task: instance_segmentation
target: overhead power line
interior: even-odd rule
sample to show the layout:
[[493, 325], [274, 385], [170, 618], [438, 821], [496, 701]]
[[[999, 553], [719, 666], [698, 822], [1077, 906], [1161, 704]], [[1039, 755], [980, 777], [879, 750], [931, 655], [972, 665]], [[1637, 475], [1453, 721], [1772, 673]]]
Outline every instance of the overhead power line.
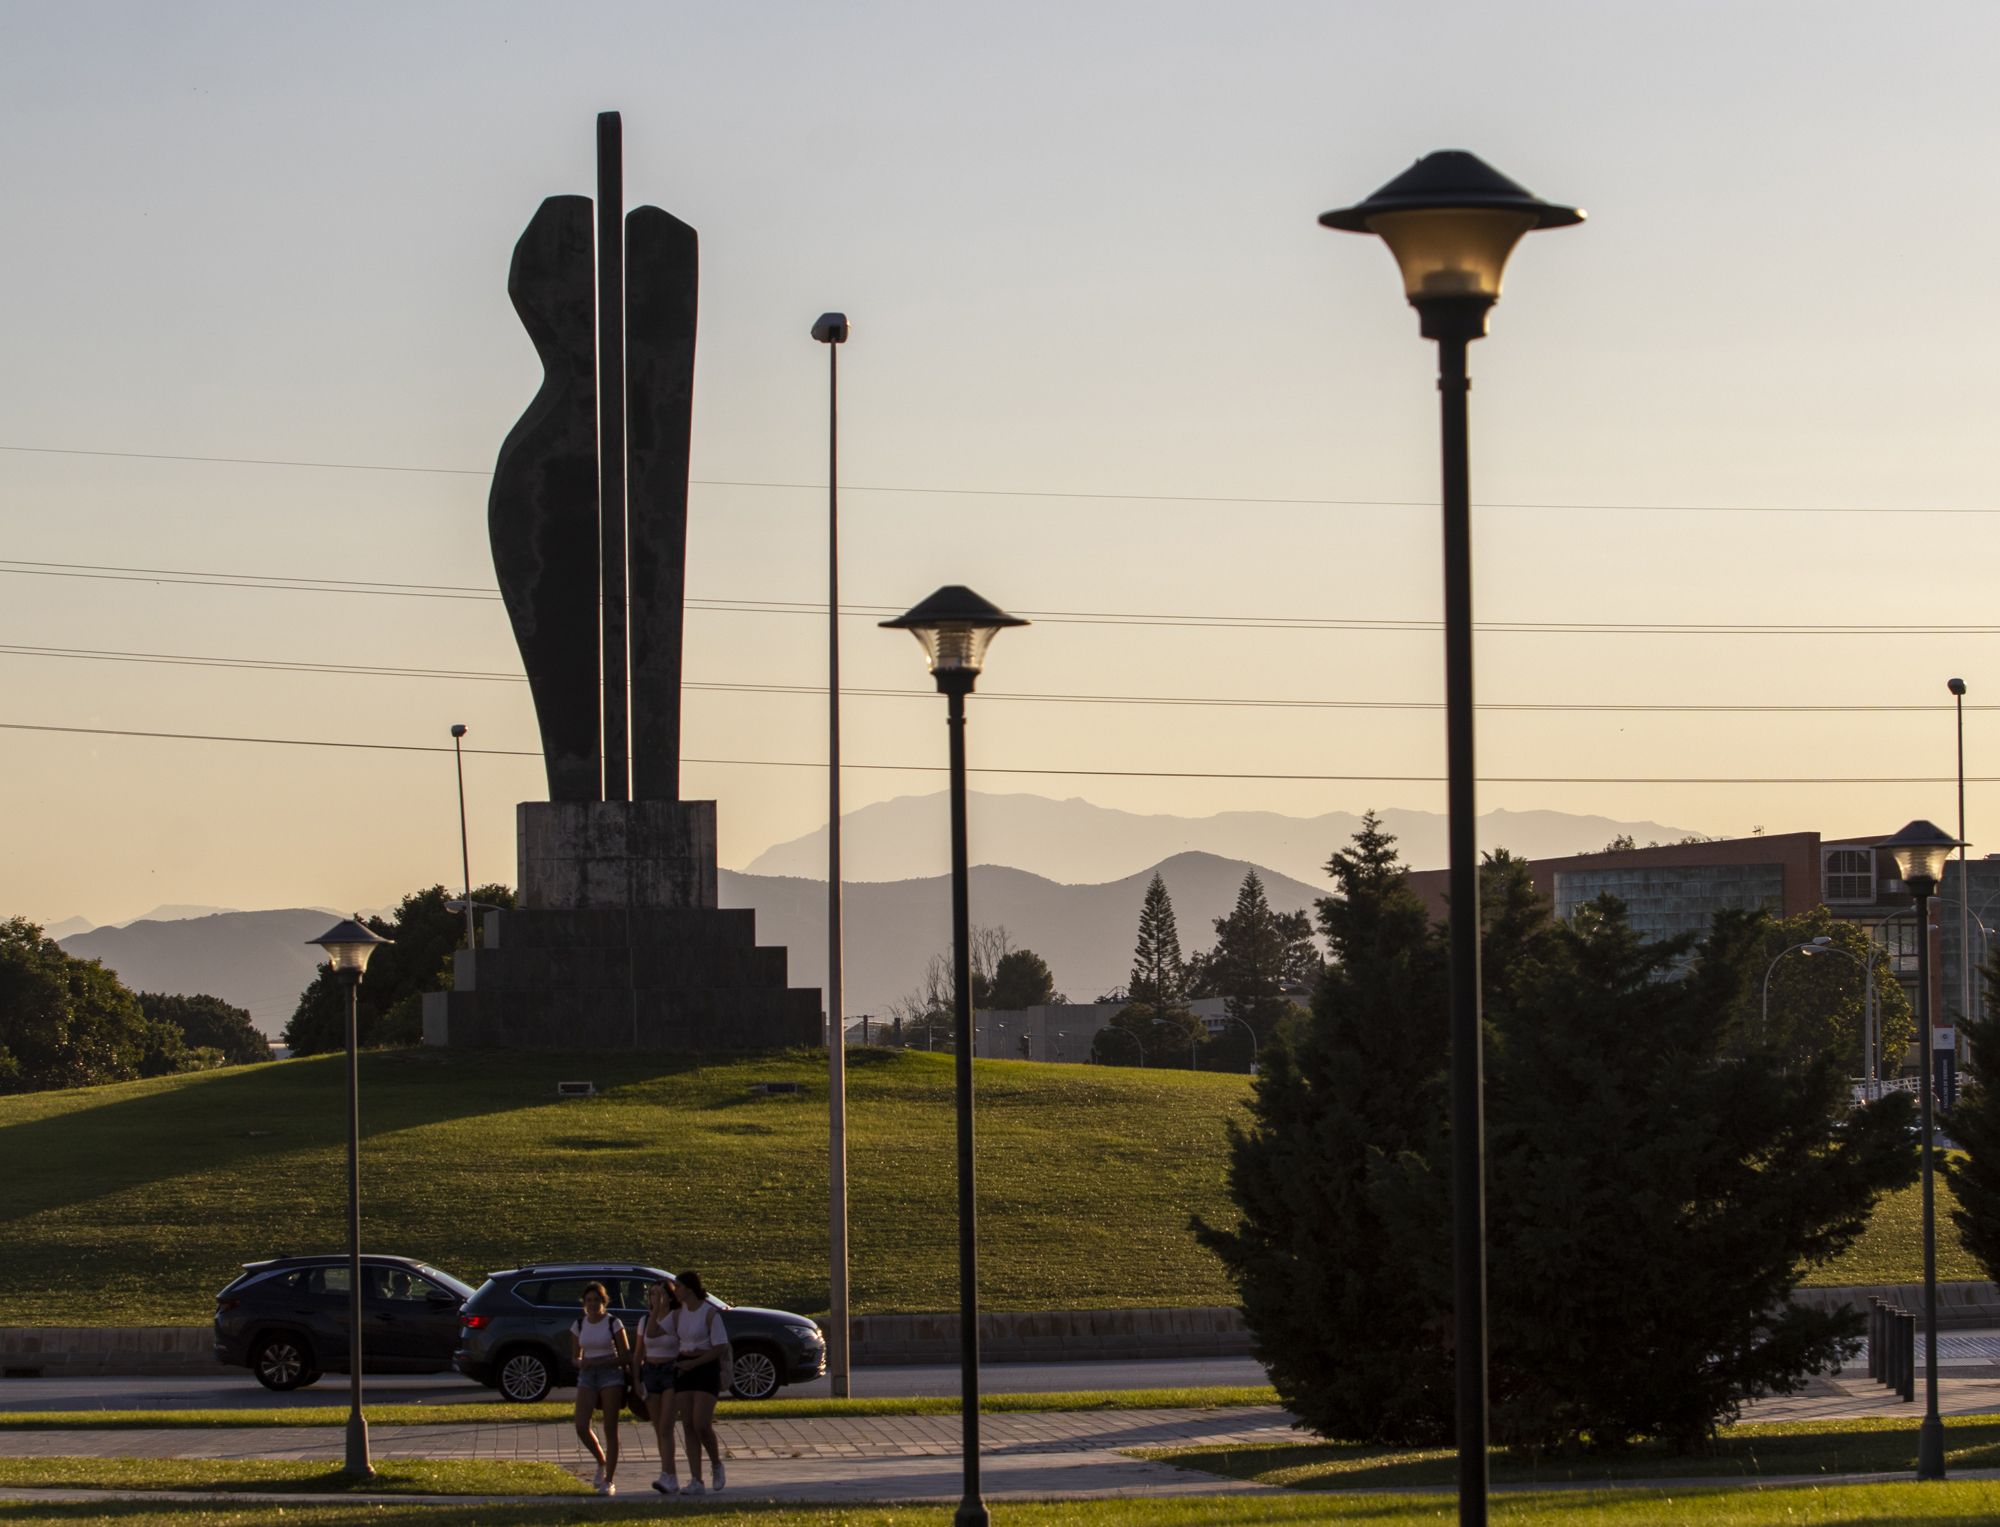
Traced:
[[[1079, 490], [842, 483], [843, 492], [901, 495], [1104, 501], [1109, 502], [1257, 505], [1277, 507], [1344, 507], [1436, 509], [1436, 500], [1087, 491]], [[1652, 504], [1588, 502], [1482, 501], [1475, 507], [1510, 510], [1698, 514], [1723, 513], [1869, 515], [1988, 515], [2000, 513], [2000, 507], [1926, 505], [1899, 509], [1860, 505]], [[491, 470], [383, 463], [313, 460], [0, 444], [0, 451], [21, 454], [323, 470], [490, 478]], [[693, 486], [824, 493], [825, 483], [731, 479], [689, 479]]]
[[[8, 656], [206, 668], [222, 670], [525, 684], [526, 676], [516, 672], [290, 660], [0, 643], [0, 656]], [[1443, 701], [1105, 694], [1074, 692], [1022, 692], [981, 689], [982, 701], [1064, 704], [1294, 710], [1435, 712], [1444, 710]], [[1831, 703], [1753, 704], [1649, 702], [1587, 702], [1489, 701], [1478, 704], [1480, 711], [1504, 713], [1649, 714], [1883, 714], [1953, 712], [1953, 704]], [[824, 699], [825, 685], [685, 680], [682, 688], [704, 692], [787, 695]], [[842, 697], [929, 700], [933, 689], [845, 686]], [[2000, 704], [1965, 705], [1967, 711], [2000, 711]]]
[[[1058, 768], [1030, 766], [973, 766], [970, 773], [1007, 776], [1187, 779], [1257, 782], [1346, 783], [1445, 783], [1441, 774], [1331, 773]], [[1480, 775], [1482, 784], [1758, 786], [1783, 785], [1941, 785], [1955, 783], [1956, 776], [1552, 776]], [[252, 736], [8, 722], [0, 722], [1, 731], [389, 752], [450, 754], [455, 750], [444, 745]], [[683, 757], [683, 765], [825, 770], [825, 760], [801, 760]], [[842, 769], [873, 772], [945, 772], [946, 764], [843, 763]], [[533, 750], [478, 748], [463, 751], [484, 756], [538, 758], [542, 754]], [[2000, 776], [1966, 776], [1966, 784], [2000, 783]]]
[[[319, 579], [282, 575], [0, 559], [0, 575], [37, 576], [209, 587], [498, 602], [501, 594], [468, 586]], [[1915, 636], [2000, 634], [2000, 623], [1865, 623], [1482, 620], [1474, 628], [1489, 634], [1799, 636]], [[1043, 623], [1179, 629], [1436, 633], [1442, 626], [1436, 619], [1389, 617], [1248, 616], [1215, 614], [1021, 609], [1017, 613]], [[809, 602], [690, 595], [685, 607], [706, 612], [824, 616], [825, 605]], [[871, 619], [900, 613], [900, 606], [851, 604], [841, 607], [844, 618]]]

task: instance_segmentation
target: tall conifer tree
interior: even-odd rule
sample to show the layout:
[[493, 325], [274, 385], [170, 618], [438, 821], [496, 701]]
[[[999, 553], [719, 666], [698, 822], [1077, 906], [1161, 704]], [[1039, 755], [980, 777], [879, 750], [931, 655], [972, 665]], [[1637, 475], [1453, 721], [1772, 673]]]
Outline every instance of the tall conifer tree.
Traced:
[[1127, 995], [1130, 1001], [1160, 1011], [1176, 1009], [1185, 1005], [1185, 969], [1173, 906], [1162, 876], [1156, 872], [1149, 883], [1141, 910]]

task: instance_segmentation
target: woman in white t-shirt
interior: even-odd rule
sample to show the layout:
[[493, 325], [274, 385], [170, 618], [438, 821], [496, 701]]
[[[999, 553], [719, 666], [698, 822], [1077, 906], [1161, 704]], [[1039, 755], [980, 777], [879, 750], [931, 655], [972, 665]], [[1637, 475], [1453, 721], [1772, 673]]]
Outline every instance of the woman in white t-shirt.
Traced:
[[680, 1306], [671, 1316], [678, 1345], [675, 1363], [675, 1407], [682, 1425], [690, 1478], [685, 1493], [703, 1494], [702, 1455], [705, 1450], [711, 1463], [712, 1486], [716, 1491], [725, 1488], [725, 1473], [713, 1421], [722, 1378], [722, 1359], [728, 1349], [728, 1337], [718, 1309], [709, 1303], [698, 1272], [684, 1271], [678, 1275], [675, 1290]]
[[680, 1346], [674, 1318], [678, 1305], [671, 1282], [663, 1279], [650, 1288], [647, 1315], [638, 1323], [635, 1347], [635, 1381], [646, 1396], [655, 1430], [662, 1470], [653, 1483], [653, 1489], [669, 1496], [680, 1491], [676, 1462], [675, 1427], [675, 1366]]
[[[570, 1328], [573, 1341], [572, 1357], [577, 1376], [574, 1422], [577, 1435], [597, 1462], [595, 1485], [600, 1495], [615, 1495], [615, 1476], [619, 1455], [618, 1423], [625, 1392], [624, 1366], [630, 1353], [630, 1338], [622, 1320], [610, 1314], [608, 1293], [603, 1283], [593, 1282], [586, 1286], [581, 1297], [582, 1315]], [[601, 1404], [604, 1420], [604, 1441], [601, 1447], [592, 1429], [592, 1412]]]

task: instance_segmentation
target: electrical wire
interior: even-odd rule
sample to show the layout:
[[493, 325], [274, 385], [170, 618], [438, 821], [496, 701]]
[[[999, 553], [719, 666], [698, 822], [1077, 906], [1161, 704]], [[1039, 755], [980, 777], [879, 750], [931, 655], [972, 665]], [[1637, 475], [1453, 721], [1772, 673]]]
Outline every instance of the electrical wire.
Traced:
[[[124, 582], [499, 602], [500, 593], [466, 586], [312, 579], [278, 575], [0, 559], [0, 575], [63, 577]], [[1477, 621], [1474, 629], [1488, 634], [1766, 636], [1915, 636], [2000, 634], [2000, 623], [1927, 624], [1770, 622], [1762, 623], [1619, 621]], [[1042, 623], [1151, 628], [1410, 633], [1435, 633], [1443, 628], [1440, 620], [1415, 618], [1264, 616], [1026, 609], [1015, 612]], [[753, 600], [734, 597], [686, 596], [686, 608], [709, 612], [824, 616], [825, 606], [804, 601]], [[870, 619], [901, 613], [896, 605], [843, 605], [843, 618]]]
[[[1441, 774], [1325, 773], [1096, 769], [1001, 766], [972, 766], [969, 773], [1010, 776], [1217, 780], [1263, 782], [1445, 784]], [[1791, 786], [1814, 785], [1939, 785], [1956, 783], [1954, 776], [1547, 776], [1480, 775], [1480, 784], [1586, 785]], [[443, 745], [250, 736], [9, 722], [0, 722], [0, 730], [71, 735], [414, 753], [451, 754], [455, 749]], [[825, 770], [825, 760], [802, 760], [683, 757], [683, 765]], [[844, 771], [945, 773], [945, 764], [842, 763]], [[540, 758], [535, 750], [468, 748], [465, 753], [499, 757]], [[1966, 776], [1966, 784], [2000, 784], [2000, 776]]]
[[[1434, 499], [1339, 498], [989, 488], [907, 485], [841, 484], [843, 493], [1104, 501], [1108, 502], [1435, 509]], [[1655, 504], [1507, 501], [1483, 501], [1477, 508], [1565, 512], [1834, 514], [1839, 515], [1989, 515], [2000, 513], [2000, 507], [1924, 506], [1902, 509], [1862, 506], [1739, 504]], [[378, 463], [329, 461], [0, 444], [0, 452], [59, 456], [490, 478], [491, 470]], [[692, 486], [824, 493], [825, 483], [726, 479], [689, 479]]]
[[[251, 671], [526, 684], [525, 674], [513, 672], [268, 659], [0, 643], [0, 655]], [[1445, 708], [1441, 700], [1305, 699], [997, 691], [980, 690], [980, 699], [1004, 702], [1247, 709], [1440, 712]], [[1928, 704], [1848, 703], [1741, 704], [1616, 702], [1488, 702], [1478, 704], [1480, 711], [1506, 713], [1643, 714], [1775, 714], [1926, 713], [1955, 711], [1951, 703]], [[824, 699], [825, 685], [684, 680], [684, 689], [706, 692], [788, 695]], [[842, 698], [929, 699], [931, 689], [846, 686]], [[1966, 711], [2000, 711], [2000, 704], [1970, 704]]]

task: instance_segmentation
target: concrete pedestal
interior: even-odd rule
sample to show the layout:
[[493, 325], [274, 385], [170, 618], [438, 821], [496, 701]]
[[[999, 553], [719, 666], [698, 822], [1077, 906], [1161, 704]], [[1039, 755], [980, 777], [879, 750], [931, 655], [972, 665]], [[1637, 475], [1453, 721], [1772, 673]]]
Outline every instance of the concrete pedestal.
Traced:
[[521, 906], [485, 915], [483, 947], [456, 956], [454, 991], [426, 994], [422, 1019], [426, 1044], [544, 1049], [750, 1050], [820, 1044], [822, 1003], [817, 989], [787, 987], [787, 951], [757, 946], [753, 911], [718, 909], [714, 802], [524, 802], [517, 814]]

